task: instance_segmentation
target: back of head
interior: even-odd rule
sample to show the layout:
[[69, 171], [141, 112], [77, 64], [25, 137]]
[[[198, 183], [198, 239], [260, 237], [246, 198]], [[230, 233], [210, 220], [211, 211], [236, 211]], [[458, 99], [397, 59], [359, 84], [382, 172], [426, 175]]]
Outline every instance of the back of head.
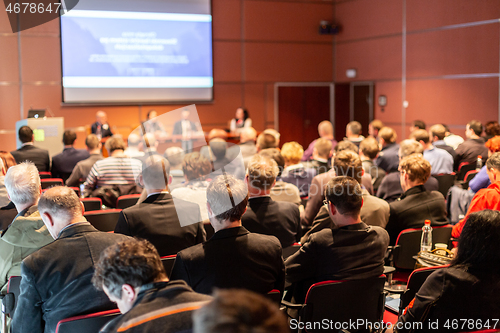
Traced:
[[21, 143], [25, 143], [32, 142], [33, 138], [33, 130], [28, 126], [22, 126], [18, 131], [18, 136]]
[[427, 182], [431, 174], [431, 166], [429, 162], [424, 158], [422, 154], [415, 153], [404, 158], [400, 161], [399, 168], [401, 172], [405, 172], [409, 177], [410, 181], [414, 182], [423, 183]]
[[359, 216], [363, 200], [361, 187], [357, 181], [353, 178], [348, 176], [339, 176], [331, 179], [325, 187], [325, 198], [334, 205], [336, 209], [340, 214], [356, 218]]
[[207, 189], [207, 201], [214, 216], [220, 221], [228, 221], [232, 222], [240, 220], [245, 211], [248, 200], [248, 190], [246, 184], [242, 181], [231, 175], [220, 175], [211, 181]]
[[60, 186], [56, 186], [48, 189], [40, 198], [38, 205], [38, 209], [41, 215], [48, 213], [54, 218], [56, 218], [68, 224], [74, 219], [80, 218], [84, 221], [82, 207], [80, 201], [74, 190], [68, 187]]
[[266, 191], [270, 190], [274, 183], [279, 172], [278, 165], [274, 160], [259, 154], [252, 157], [248, 164], [247, 174], [248, 178], [249, 185], [257, 189]]
[[424, 149], [421, 143], [411, 139], [405, 139], [407, 140], [403, 140], [400, 144], [399, 154], [400, 158], [403, 158], [415, 153], [422, 154]]
[[333, 130], [333, 126], [331, 122], [326, 120], [323, 121], [318, 124], [318, 132], [320, 137], [333, 136], [334, 131]]
[[5, 186], [12, 202], [17, 205], [24, 204], [35, 204], [39, 198], [41, 185], [38, 170], [32, 162], [24, 162], [9, 168], [5, 176]]
[[215, 138], [224, 139], [222, 140], [227, 140], [228, 136], [227, 132], [224, 130], [215, 128], [211, 130], [208, 135], [208, 140], [210, 141]]
[[473, 130], [476, 135], [479, 136], [482, 134], [483, 130], [483, 126], [480, 122], [476, 120], [472, 120], [466, 125], [470, 126], [468, 127]]
[[105, 144], [105, 146], [107, 150], [110, 154], [117, 150], [125, 150], [125, 144], [121, 136], [115, 135], [114, 135], [108, 139]]
[[329, 159], [332, 148], [332, 144], [330, 140], [325, 138], [320, 138], [318, 139], [317, 139], [314, 145], [314, 147], [316, 150], [319, 156], [322, 158]]
[[77, 137], [76, 132], [75, 132], [71, 130], [66, 130], [63, 134], [63, 144], [66, 145], [73, 145]]
[[290, 331], [287, 322], [286, 318], [276, 305], [261, 295], [245, 290], [221, 289], [214, 292], [214, 299], [209, 303], [195, 312], [193, 316], [194, 333], [286, 333]]
[[359, 151], [359, 149], [355, 144], [350, 141], [346, 140], [339, 142], [335, 147], [334, 149], [335, 153], [339, 153], [338, 152], [347, 150], [355, 152], [357, 155]]
[[216, 138], [211, 140], [210, 139], [209, 146], [210, 144], [210, 149], [217, 160], [225, 159], [227, 147], [227, 142], [222, 139]]
[[143, 149], [145, 150], [149, 148], [156, 148], [156, 144], [157, 142], [156, 138], [154, 134], [147, 132], [149, 133], [145, 133], [142, 139], [143, 141], [144, 148]]
[[500, 136], [495, 136], [487, 141], [485, 145], [489, 150], [491, 153], [500, 152]]
[[165, 158], [160, 155], [149, 155], [144, 161], [142, 165], [142, 176], [146, 189], [165, 189], [168, 184], [169, 175], [170, 171], [170, 163]]
[[397, 134], [396, 133], [392, 128], [388, 127], [385, 127], [381, 128], [378, 134], [379, 138], [383, 139], [386, 144], [395, 143], [397, 138]]
[[444, 139], [446, 134], [446, 130], [444, 126], [440, 124], [436, 124], [432, 126], [431, 126], [429, 130], [432, 137], [437, 137], [439, 141]]
[[97, 149], [99, 146], [100, 141], [99, 141], [98, 137], [94, 134], [89, 134], [86, 138], [85, 143], [88, 149], [91, 150]]
[[486, 167], [489, 169], [491, 169], [492, 168], [500, 171], [500, 152], [495, 152], [489, 157], [486, 163]]
[[135, 133], [131, 133], [128, 138], [128, 147], [138, 147], [141, 141], [141, 139], [139, 135]]
[[485, 124], [485, 131], [486, 135], [491, 136], [499, 136], [500, 134], [500, 126], [498, 122], [496, 121], [490, 121]]
[[241, 142], [254, 141], [256, 140], [257, 134], [256, 130], [252, 127], [245, 127], [241, 130], [240, 135], [240, 140]]
[[452, 263], [452, 266], [461, 266], [473, 274], [486, 274], [491, 273], [496, 274], [500, 274], [500, 265], [494, 263], [500, 262], [500, 228], [500, 211], [486, 209], [478, 212], [471, 213], [468, 217], [460, 236], [457, 254]]
[[280, 133], [274, 129], [270, 128], [263, 130], [263, 133], [273, 135], [275, 137], [277, 144], [278, 145], [279, 145], [280, 137]]
[[283, 156], [281, 154], [280, 150], [279, 150], [275, 148], [268, 148], [270, 149], [266, 149], [259, 152], [260, 155], [267, 157], [274, 160], [276, 162], [279, 169], [279, 173], [278, 173], [277, 177], [280, 177], [285, 165], [285, 161]]
[[2, 160], [4, 169], [7, 170], [12, 166], [17, 165], [17, 163], [14, 158], [10, 152], [2, 151], [0, 151], [0, 159]]
[[384, 125], [382, 121], [377, 119], [376, 119], [369, 123], [371, 124], [369, 125], [373, 126], [371, 127], [379, 131], [383, 126], [384, 128]]
[[359, 122], [355, 121], [354, 121], [347, 123], [347, 128], [349, 128], [352, 134], [355, 135], [360, 135], [362, 131], [362, 126]]
[[275, 136], [271, 134], [263, 132], [257, 137], [256, 145], [259, 150], [267, 149], [272, 148], [277, 148], [278, 146], [278, 141], [277, 141]]
[[197, 152], [193, 152], [185, 155], [182, 163], [182, 167], [184, 174], [189, 180], [202, 179], [212, 171], [212, 167], [210, 161], [204, 156]]
[[429, 142], [429, 134], [426, 130], [420, 129], [416, 129], [418, 130], [413, 131], [410, 135], [411, 138], [417, 141], [422, 141], [424, 144], [428, 144]]
[[184, 150], [180, 147], [170, 147], [168, 148], [167, 148], [164, 154], [164, 156], [169, 162], [172, 168], [177, 167], [181, 165], [184, 157]]
[[294, 141], [283, 144], [281, 151], [281, 154], [284, 158], [286, 163], [292, 164], [296, 164], [300, 162], [304, 153], [303, 147], [298, 143]]
[[426, 129], [426, 123], [421, 120], [414, 120], [412, 123], [413, 127], [424, 130]]
[[336, 154], [333, 160], [333, 167], [337, 176], [347, 176], [351, 177], [360, 183], [363, 172], [362, 163], [360, 159], [359, 155], [352, 151], [346, 150], [340, 152]]
[[363, 154], [363, 155], [372, 160], [376, 158], [376, 157], [379, 152], [379, 148], [378, 143], [375, 138], [371, 137], [368, 137], [361, 142], [359, 148]]

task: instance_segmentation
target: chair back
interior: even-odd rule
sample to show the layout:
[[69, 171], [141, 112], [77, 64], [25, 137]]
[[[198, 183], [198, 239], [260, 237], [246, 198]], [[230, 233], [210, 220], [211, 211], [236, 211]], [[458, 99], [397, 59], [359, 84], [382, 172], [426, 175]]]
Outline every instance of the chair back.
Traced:
[[[357, 280], [335, 281], [326, 281], [314, 284], [309, 289], [307, 293], [304, 306], [300, 312], [300, 321], [305, 322], [322, 322], [325, 318], [330, 323], [343, 323], [358, 319], [362, 319], [366, 322], [376, 323], [381, 321], [383, 316], [385, 297], [384, 291], [385, 275], [374, 278]], [[319, 327], [309, 330], [306, 327], [306, 332], [325, 332]]]
[[438, 183], [438, 190], [446, 199], [449, 189], [454, 185], [455, 181], [455, 177], [456, 177], [455, 173], [451, 173], [453, 174], [441, 174], [433, 176], [437, 179]]
[[430, 275], [435, 271], [442, 268], [448, 267], [448, 265], [442, 265], [444, 266], [426, 267], [417, 269], [412, 272], [409, 277], [407, 285], [407, 289], [404, 292], [400, 297], [399, 315], [401, 315], [404, 308], [406, 308], [413, 299], [418, 291], [425, 281], [429, 275]]
[[[420, 250], [420, 246], [422, 231], [419, 227], [414, 229], [408, 229], [404, 230], [399, 234], [393, 251], [394, 265], [397, 269], [409, 270], [413, 270], [415, 265], [416, 260], [413, 257], [417, 255]], [[440, 243], [448, 244], [451, 238], [452, 225], [446, 225], [444, 226], [434, 226], [432, 232], [432, 238], [433, 244]]]
[[136, 204], [139, 199], [141, 195], [142, 194], [131, 194], [127, 195], [118, 196], [116, 206], [119, 209], [124, 209], [132, 206]]
[[466, 190], [469, 186], [470, 181], [474, 178], [479, 171], [475, 169], [470, 171], [469, 171], [465, 174], [464, 181], [464, 187]]
[[465, 178], [465, 176], [468, 172], [476, 169], [476, 163], [474, 162], [471, 163], [467, 162], [461, 162], [458, 168], [457, 175], [457, 179], [462, 180], [466, 179]]
[[52, 176], [51, 172], [45, 171], [41, 172], [39, 172], [39, 176], [41, 180], [42, 179], [52, 178]]
[[96, 333], [100, 331], [102, 327], [108, 323], [111, 320], [120, 315], [120, 311], [117, 309], [113, 309], [115, 310], [110, 310], [84, 315], [72, 317], [65, 319], [59, 321], [56, 328], [56, 333]]
[[64, 184], [62, 179], [60, 178], [44, 178], [46, 179], [41, 179], [41, 186], [42, 190], [45, 189], [47, 189], [54, 186], [63, 186]]
[[167, 256], [161, 257], [161, 260], [165, 270], [168, 278], [170, 278], [171, 273], [176, 257], [176, 255], [171, 255]]
[[119, 215], [122, 209], [109, 209], [105, 210], [85, 212], [84, 216], [87, 220], [89, 222], [97, 229], [105, 232], [114, 231], [116, 225], [118, 221]]
[[92, 197], [88, 197], [90, 198], [80, 198], [80, 200], [83, 204], [84, 206], [85, 212], [101, 210], [102, 204], [102, 202], [100, 198]]
[[294, 243], [294, 244], [290, 246], [283, 249], [282, 252], [283, 259], [285, 260], [289, 257], [295, 253], [300, 249], [301, 245], [302, 244], [296, 243]]
[[282, 297], [281, 293], [278, 289], [274, 289], [272, 290], [266, 294], [266, 297], [274, 303], [279, 306], [280, 306]]
[[13, 318], [17, 304], [20, 293], [20, 288], [21, 276], [11, 276], [9, 279], [7, 287], [7, 293], [13, 294], [14, 298], [14, 307], [12, 311], [9, 314], [10, 317]]

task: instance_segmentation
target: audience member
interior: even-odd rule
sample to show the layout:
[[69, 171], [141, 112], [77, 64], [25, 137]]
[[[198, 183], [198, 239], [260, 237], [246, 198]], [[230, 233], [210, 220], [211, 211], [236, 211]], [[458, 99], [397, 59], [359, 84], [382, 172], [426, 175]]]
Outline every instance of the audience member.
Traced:
[[144, 152], [143, 156], [136, 157], [143, 163], [151, 156], [160, 156], [162, 155], [157, 152], [157, 148], [159, 144], [159, 143], [156, 139], [154, 134], [148, 133], [147, 133], [143, 135], [140, 145], [142, 149], [140, 149]]
[[168, 187], [170, 165], [168, 161], [159, 155], [154, 155], [146, 159], [142, 167], [142, 173], [138, 180], [144, 185], [148, 195], [146, 199], [141, 203], [125, 209], [121, 211], [115, 229], [115, 233], [119, 233], [148, 240], [155, 246], [161, 256], [174, 255], [181, 250], [204, 241], [206, 236], [201, 217], [199, 205], [177, 198], [173, 199]]
[[95, 134], [89, 134], [86, 139], [85, 142], [89, 156], [88, 158], [81, 161], [76, 164], [70, 176], [66, 181], [66, 186], [77, 186], [86, 180], [90, 171], [95, 163], [96, 162], [103, 159], [101, 152], [102, 145], [99, 140]]
[[429, 130], [430, 141], [433, 145], [434, 147], [438, 148], [443, 149], [449, 153], [452, 157], [454, 161], [456, 154], [455, 149], [446, 144], [444, 140], [445, 136], [446, 130], [444, 126], [440, 124], [436, 124], [436, 125], [431, 126]]
[[[377, 192], [377, 197], [381, 198], [390, 203], [400, 198], [404, 191], [401, 186], [400, 177], [400, 171], [396, 171], [387, 174], [382, 181]], [[401, 141], [400, 145], [399, 154], [399, 160], [412, 154], [416, 153], [423, 154], [423, 148], [420, 143], [410, 139]], [[431, 176], [430, 176], [428, 180], [424, 185], [427, 191], [436, 191], [440, 188], [437, 179]]]
[[425, 130], [417, 129], [411, 133], [410, 137], [421, 144], [424, 148], [423, 155], [426, 160], [430, 162], [431, 168], [431, 175], [448, 174], [453, 174], [453, 164], [454, 162], [452, 156], [443, 149], [438, 148], [434, 147], [434, 146], [430, 140], [429, 132]]
[[500, 124], [496, 121], [490, 121], [485, 124], [484, 133], [485, 131], [484, 140], [487, 141], [496, 136], [500, 136]]
[[297, 283], [295, 297], [296, 301], [302, 302], [309, 287], [314, 283], [326, 280], [362, 279], [380, 276], [384, 269], [384, 258], [389, 242], [389, 237], [384, 229], [376, 226], [369, 226], [360, 219], [360, 212], [363, 202], [361, 187], [355, 179], [345, 176], [332, 178], [325, 190], [325, 194], [328, 210], [335, 227], [324, 229], [311, 235], [302, 246], [300, 250], [286, 260], [286, 280], [290, 283]]
[[411, 154], [400, 161], [400, 182], [404, 193], [399, 200], [390, 203], [390, 211], [389, 220], [386, 227], [391, 239], [391, 245], [394, 245], [399, 234], [403, 230], [411, 228], [421, 228], [424, 224], [425, 220], [431, 220], [431, 226], [442, 226], [448, 224], [445, 200], [442, 194], [437, 191], [428, 191], [424, 186], [431, 174], [431, 166], [429, 162], [425, 160], [422, 154]]
[[361, 142], [365, 138], [362, 134], [361, 136], [362, 130], [362, 126], [359, 122], [355, 121], [352, 121], [347, 124], [346, 129], [346, 138], [343, 140], [347, 140], [353, 143], [354, 143], [358, 148]]
[[115, 304], [109, 301], [103, 291], [98, 291], [92, 286], [91, 279], [94, 272], [94, 266], [103, 250], [111, 245], [129, 238], [123, 235], [100, 232], [88, 223], [83, 216], [83, 205], [73, 190], [66, 187], [54, 187], [47, 190], [41, 197], [38, 204], [38, 210], [47, 228], [55, 241], [25, 258], [21, 266], [21, 282], [20, 287], [21, 293], [18, 299], [12, 325], [12, 332], [23, 333], [55, 332], [58, 321], [72, 316], [111, 309], [115, 308]]
[[375, 164], [384, 170], [388, 173], [395, 171], [397, 171], [399, 162], [398, 154], [399, 146], [396, 142], [397, 136], [396, 132], [391, 128], [387, 127], [383, 127], [379, 132], [379, 141], [381, 148], [381, 150], [376, 160], [375, 159]]
[[271, 199], [275, 201], [286, 202], [291, 202], [302, 208], [301, 203], [300, 192], [298, 188], [294, 185], [290, 183], [285, 182], [281, 180], [281, 175], [285, 165], [285, 161], [279, 150], [275, 148], [268, 149], [262, 150], [259, 154], [274, 160], [278, 166], [278, 173], [275, 184], [271, 189], [270, 193]]
[[327, 172], [330, 168], [329, 160], [332, 154], [331, 141], [323, 138], [318, 138], [315, 143], [312, 158], [312, 160], [303, 162], [304, 167], [314, 169], [317, 175]]
[[173, 139], [174, 143], [177, 139], [181, 139], [182, 148], [186, 154], [191, 152], [193, 148], [193, 142], [192, 140], [198, 131], [198, 129], [195, 123], [189, 120], [190, 110], [184, 109], [181, 113], [182, 119], [178, 121], [174, 124], [173, 135]]
[[230, 160], [226, 158], [226, 156], [227, 144], [225, 140], [217, 138], [215, 138], [211, 140], [210, 139], [209, 143], [211, 155], [211, 160], [213, 164], [213, 169], [216, 170], [220, 169], [225, 166], [229, 164]]
[[147, 114], [147, 119], [142, 124], [146, 133], [148, 133], [153, 134], [156, 138], [156, 136], [160, 136], [164, 133], [166, 132], [164, 127], [157, 117], [158, 117], [157, 111], [155, 110], [150, 110]]
[[474, 212], [486, 209], [496, 210], [500, 210], [500, 151], [492, 154], [486, 163], [486, 171], [491, 183], [487, 188], [478, 191], [473, 198], [470, 204], [466, 215], [460, 222], [453, 227], [452, 237], [457, 238], [459, 237], [469, 215]]
[[69, 178], [77, 163], [90, 157], [89, 151], [82, 149], [75, 149], [74, 146], [77, 136], [75, 132], [71, 130], [66, 130], [63, 134], [63, 138], [64, 148], [62, 153], [55, 155], [52, 159], [51, 174], [53, 178], [60, 178], [63, 180], [63, 184]]
[[235, 117], [230, 122], [230, 132], [236, 134], [240, 134], [243, 128], [247, 128], [252, 127], [252, 121], [247, 110], [241, 107], [240, 107], [236, 109]]
[[260, 155], [255, 155], [249, 162], [245, 180], [247, 185], [249, 197], [247, 208], [241, 219], [242, 226], [250, 232], [274, 236], [276, 236], [280, 242], [283, 249], [292, 245], [300, 239], [300, 215], [299, 208], [294, 203], [274, 201], [270, 196], [270, 192], [275, 183], [279, 170], [276, 161]]
[[268, 134], [270, 134], [274, 136], [276, 141], [276, 148], [280, 149], [279, 148], [280, 138], [280, 133], [274, 129], [270, 128], [263, 130], [263, 133]]
[[182, 187], [179, 187], [171, 192], [175, 202], [176, 199], [180, 199], [198, 204], [201, 214], [202, 221], [208, 219], [206, 192], [208, 184], [206, 176], [210, 174], [212, 170], [212, 167], [210, 161], [202, 155], [197, 152], [193, 152], [185, 155], [182, 164], [183, 173], [186, 180]]
[[14, 204], [9, 198], [5, 184], [5, 176], [9, 168], [17, 164], [13, 156], [8, 152], [0, 151], [0, 233], [8, 227], [18, 213]]
[[383, 122], [377, 119], [375, 119], [369, 123], [368, 130], [369, 136], [378, 140], [378, 137], [380, 129], [384, 127], [384, 126]]
[[282, 249], [277, 238], [272, 236], [250, 233], [241, 225], [241, 217], [246, 209], [248, 198], [247, 188], [244, 182], [230, 175], [221, 175], [212, 181], [207, 190], [207, 205], [211, 224], [215, 231], [213, 237], [204, 243], [193, 246], [178, 253], [172, 271], [171, 280], [183, 279], [197, 292], [211, 294], [214, 288], [242, 288], [265, 294], [274, 289], [283, 291], [284, 285], [284, 263], [281, 255]]
[[97, 113], [96, 111], [96, 122], [91, 125], [91, 133], [96, 135], [100, 141], [103, 138], [110, 137], [114, 134], [113, 133], [109, 124], [107, 120], [107, 116], [106, 112], [102, 111], [98, 111]]
[[361, 142], [359, 148], [359, 155], [362, 162], [363, 169], [365, 173], [370, 175], [372, 179], [372, 184], [374, 193], [376, 193], [383, 179], [387, 173], [383, 169], [377, 166], [374, 162], [380, 150], [379, 149], [378, 143], [374, 137], [368, 137]]
[[314, 169], [304, 167], [304, 165], [300, 162], [304, 152], [302, 146], [294, 141], [285, 143], [281, 149], [281, 153], [285, 161], [285, 167], [282, 174], [281, 179], [285, 182], [291, 183], [299, 188], [301, 198], [308, 196], [311, 182], [316, 173]]
[[445, 137], [443, 140], [446, 144], [450, 146], [455, 150], [456, 150], [459, 145], [464, 142], [464, 139], [460, 136], [456, 135], [452, 133], [451, 132], [448, 126], [444, 124], [442, 124], [445, 129]]
[[[7, 191], [5, 187], [5, 185], [4, 178], [6, 173], [6, 169], [4, 165], [3, 159], [0, 158], [0, 207], [2, 207], [7, 206], [10, 202]], [[3, 230], [3, 227], [0, 223], [0, 230]]]
[[182, 169], [182, 162], [184, 158], [184, 151], [179, 147], [170, 147], [165, 150], [164, 157], [168, 160], [170, 165], [170, 169], [171, 183], [169, 183], [169, 190], [172, 191], [176, 188], [181, 186], [185, 180], [184, 173]]
[[[254, 156], [257, 152], [257, 148], [255, 143], [257, 135], [255, 129], [252, 127], [244, 127], [240, 132], [240, 143], [234, 148], [238, 147], [242, 157], [245, 164], [245, 168], [250, 158]], [[236, 154], [231, 154], [227, 157], [233, 160]], [[233, 158], [230, 157], [234, 156]]]
[[410, 133], [414, 132], [416, 130], [420, 130], [418, 129], [425, 130], [426, 130], [426, 123], [421, 120], [414, 120], [412, 123], [411, 127], [410, 125]]
[[[469, 189], [475, 193], [481, 189], [486, 188], [491, 184], [487, 171], [486, 163], [474, 177], [469, 183]], [[500, 152], [500, 136], [496, 136], [491, 139], [485, 144], [488, 149], [488, 159], [494, 152]]]
[[248, 333], [252, 332], [267, 333], [286, 333], [290, 332], [286, 317], [279, 309], [278, 307], [265, 297], [246, 290], [232, 290], [218, 290], [214, 292], [214, 299], [210, 303], [195, 311], [193, 316], [194, 328], [193, 333], [218, 333], [222, 332], [231, 333]]
[[[385, 227], [389, 218], [389, 204], [383, 200], [374, 196], [370, 195], [366, 189], [362, 187], [362, 192], [363, 204], [360, 211], [361, 220], [367, 224], [376, 226]], [[361, 176], [364, 172], [359, 156], [351, 151], [342, 151], [335, 156], [334, 161], [334, 166], [335, 174], [339, 176], [348, 176], [360, 182]], [[303, 236], [301, 241], [305, 241], [310, 234], [317, 232], [325, 228], [333, 228], [333, 223], [329, 214], [327, 205], [323, 203], [325, 193], [323, 188], [322, 195], [317, 197], [322, 199], [319, 204], [316, 210], [317, 214], [311, 214], [313, 202], [316, 206], [317, 199], [307, 203], [305, 218], [307, 218], [304, 224], [311, 220], [312, 222], [312, 228]], [[334, 176], [329, 179], [326, 183], [328, 183]]]
[[128, 157], [133, 158], [139, 158], [144, 156], [144, 152], [140, 150], [139, 145], [140, 147], [141, 141], [141, 137], [137, 134], [133, 132], [128, 136], [128, 147], [124, 150], [124, 154]]
[[489, 327], [498, 329], [499, 325], [497, 319], [500, 311], [500, 265], [494, 263], [500, 262], [500, 215], [499, 211], [484, 210], [470, 215], [459, 239], [459, 245], [457, 254], [449, 267], [437, 270], [428, 277], [400, 318], [398, 324], [401, 328], [396, 332], [412, 332], [408, 328], [421, 324], [419, 332], [462, 332], [466, 330], [477, 330], [484, 327], [469, 326], [465, 328], [460, 325], [447, 326], [446, 323], [462, 323], [466, 318], [468, 323], [488, 323]]
[[[318, 133], [320, 137], [320, 138], [324, 138], [330, 140], [332, 144], [332, 149], [334, 149], [337, 144], [337, 142], [334, 137], [334, 131], [332, 123], [329, 121], [325, 120], [321, 122], [320, 122], [318, 126]], [[306, 150], [305, 150], [301, 160], [304, 161], [311, 159], [313, 152], [315, 143], [317, 139], [311, 142]]]
[[18, 138], [23, 145], [17, 150], [10, 152], [18, 164], [25, 161], [30, 161], [34, 163], [37, 168], [39, 172], [46, 172], [50, 171], [50, 159], [48, 151], [34, 146], [34, 136], [33, 131], [30, 127], [26, 126], [21, 126], [18, 131]]
[[37, 205], [41, 190], [40, 179], [36, 167], [30, 162], [24, 162], [20, 164], [9, 168], [5, 177], [5, 186], [10, 197], [18, 212], [19, 212], [11, 222], [9, 226], [2, 232], [0, 240], [0, 289], [2, 293], [6, 290], [8, 279], [12, 276], [19, 276], [21, 272], [20, 268], [22, 260], [35, 251], [53, 241], [40, 216]]
[[228, 137], [228, 133], [225, 130], [221, 129], [215, 128], [211, 130], [208, 135], [208, 141], [210, 141], [215, 138], [224, 139], [222, 140], [227, 141]]
[[480, 137], [483, 131], [483, 127], [481, 123], [476, 120], [472, 120], [466, 125], [466, 129], [465, 133], [467, 138], [467, 140], [458, 146], [455, 151], [457, 155], [455, 159], [455, 170], [457, 170], [461, 163], [475, 163], [480, 155], [484, 162], [488, 154], [488, 148], [486, 148], [484, 139]]
[[96, 266], [92, 281], [96, 288], [104, 291], [110, 300], [117, 305], [122, 315], [109, 322], [101, 331], [102, 333], [111, 332], [146, 333], [162, 332], [167, 333], [192, 332], [192, 312], [212, 300], [212, 297], [195, 293], [184, 281], [175, 281], [169, 282], [159, 255], [153, 245], [146, 240], [129, 239], [109, 247], [103, 251]]
[[268, 133], [262, 132], [257, 138], [256, 145], [258, 153], [259, 152], [265, 149], [276, 148], [278, 148], [278, 140], [277, 140], [275, 135]]
[[8, 170], [11, 166], [17, 165], [17, 163], [15, 159], [11, 153], [4, 151], [0, 151], [0, 157], [3, 162], [3, 175], [5, 175]]
[[95, 190], [105, 186], [110, 187], [120, 187], [120, 194], [127, 194], [138, 193], [136, 189], [136, 176], [141, 173], [142, 163], [138, 160], [133, 158], [129, 158], [124, 154], [125, 144], [120, 136], [114, 136], [107, 140], [105, 145], [107, 150], [110, 154], [110, 157], [96, 161], [91, 169], [87, 178], [84, 184], [84, 193], [86, 197], [100, 195], [93, 190]]
[[339, 142], [334, 149], [334, 154], [335, 154], [341, 151], [348, 150], [355, 152], [357, 154], [359, 154], [359, 147], [357, 146], [353, 143], [349, 141], [345, 140], [340, 142]]

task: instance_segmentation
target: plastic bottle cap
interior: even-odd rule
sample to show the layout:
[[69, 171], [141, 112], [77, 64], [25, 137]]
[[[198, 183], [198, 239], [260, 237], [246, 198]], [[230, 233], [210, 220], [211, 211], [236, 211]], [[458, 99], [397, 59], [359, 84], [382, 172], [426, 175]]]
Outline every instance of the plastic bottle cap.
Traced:
[[431, 221], [429, 220], [425, 220], [425, 225], [430, 225], [431, 223]]

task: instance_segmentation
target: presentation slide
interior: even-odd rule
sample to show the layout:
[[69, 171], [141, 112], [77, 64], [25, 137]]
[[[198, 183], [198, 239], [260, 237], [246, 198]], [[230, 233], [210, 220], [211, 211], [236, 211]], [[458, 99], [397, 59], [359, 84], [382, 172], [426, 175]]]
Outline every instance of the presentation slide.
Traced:
[[61, 17], [61, 35], [63, 102], [68, 103], [172, 102], [191, 101], [211, 101], [213, 93], [212, 42], [212, 18], [211, 14], [96, 10], [82, 10], [75, 8]]

